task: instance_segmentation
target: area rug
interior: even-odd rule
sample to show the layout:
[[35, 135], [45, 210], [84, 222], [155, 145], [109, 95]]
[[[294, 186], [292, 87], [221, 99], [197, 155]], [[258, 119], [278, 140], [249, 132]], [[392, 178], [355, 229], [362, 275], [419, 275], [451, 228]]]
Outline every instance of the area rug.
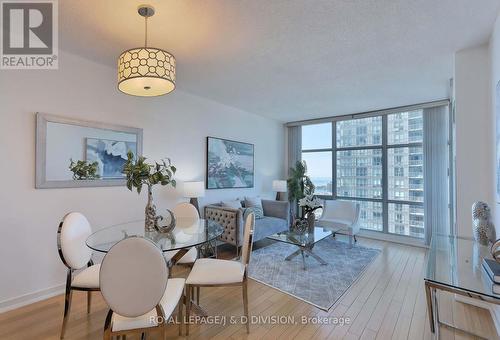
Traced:
[[326, 238], [315, 245], [313, 251], [328, 264], [322, 265], [311, 257], [306, 257], [306, 271], [303, 268], [301, 255], [297, 256], [289, 261], [285, 261], [286, 257], [297, 250], [296, 246], [281, 242], [277, 242], [263, 248], [258, 249], [252, 252], [249, 270], [249, 277], [255, 280], [293, 296], [324, 310], [328, 310], [348, 289], [361, 275], [366, 268], [379, 254], [381, 250], [355, 245], [351, 249], [347, 243], [330, 238]]

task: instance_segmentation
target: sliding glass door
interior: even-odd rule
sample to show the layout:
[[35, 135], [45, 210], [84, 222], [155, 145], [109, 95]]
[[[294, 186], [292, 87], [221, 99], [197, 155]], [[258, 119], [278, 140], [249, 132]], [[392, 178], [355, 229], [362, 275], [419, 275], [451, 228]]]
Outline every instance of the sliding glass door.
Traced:
[[361, 206], [360, 221], [362, 228], [377, 231], [420, 238], [424, 238], [424, 210], [423, 206], [424, 192], [423, 147], [423, 110], [412, 111], [355, 119], [336, 120], [332, 122], [302, 126], [302, 159], [306, 161], [309, 175], [316, 187], [316, 195], [326, 199], [341, 199], [359, 202]]

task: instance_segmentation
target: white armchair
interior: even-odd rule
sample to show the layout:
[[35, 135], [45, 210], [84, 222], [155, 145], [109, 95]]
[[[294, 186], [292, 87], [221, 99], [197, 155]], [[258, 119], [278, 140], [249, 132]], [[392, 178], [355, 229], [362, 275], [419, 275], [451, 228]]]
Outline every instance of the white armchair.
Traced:
[[349, 236], [349, 242], [351, 248], [353, 244], [353, 238], [356, 243], [356, 235], [360, 229], [358, 222], [360, 211], [360, 207], [359, 203], [339, 200], [325, 200], [323, 211], [322, 215], [318, 221], [318, 225], [326, 229], [330, 229], [335, 233], [342, 231], [346, 232]]

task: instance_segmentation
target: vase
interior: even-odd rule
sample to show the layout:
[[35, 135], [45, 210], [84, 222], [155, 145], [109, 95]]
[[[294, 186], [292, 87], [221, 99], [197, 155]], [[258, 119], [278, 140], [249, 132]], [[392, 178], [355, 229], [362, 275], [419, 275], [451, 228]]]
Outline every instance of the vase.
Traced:
[[489, 206], [485, 202], [478, 201], [473, 204], [472, 209], [473, 234], [476, 241], [480, 244], [485, 246], [496, 241], [495, 228], [491, 220], [491, 214]]
[[305, 234], [308, 230], [308, 224], [306, 220], [302, 219], [295, 219], [292, 230], [298, 234], [301, 235]]
[[307, 216], [308, 230], [309, 234], [313, 234], [314, 233], [315, 223], [315, 215], [313, 212], [309, 212]]
[[151, 232], [156, 230], [155, 226], [157, 222], [156, 207], [153, 200], [152, 187], [151, 185], [148, 185], [148, 199], [147, 204], [145, 208], [145, 231], [147, 232]]

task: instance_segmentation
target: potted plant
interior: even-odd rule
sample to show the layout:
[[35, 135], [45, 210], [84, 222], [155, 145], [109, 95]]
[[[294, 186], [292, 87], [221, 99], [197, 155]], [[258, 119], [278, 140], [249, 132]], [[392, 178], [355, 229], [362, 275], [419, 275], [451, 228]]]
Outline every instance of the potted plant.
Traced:
[[307, 174], [307, 165], [305, 161], [297, 161], [295, 167], [289, 169], [290, 176], [287, 180], [288, 192], [288, 196], [290, 203], [291, 214], [293, 221], [298, 216], [300, 212], [296, 208], [298, 201], [303, 198], [307, 195], [313, 195], [315, 187], [311, 180]]
[[159, 162], [155, 162], [155, 164], [148, 164], [145, 157], [141, 156], [136, 159], [130, 150], [127, 154], [127, 160], [123, 168], [123, 172], [126, 176], [126, 183], [127, 187], [131, 192], [134, 187], [139, 195], [144, 184], [147, 186], [148, 194], [148, 199], [145, 211], [145, 231], [153, 231], [157, 229], [158, 220], [162, 217], [156, 215], [156, 207], [153, 201], [152, 189], [154, 185], [159, 184], [163, 186], [171, 185], [172, 187], [176, 187], [176, 182], [173, 178], [176, 171], [175, 166], [171, 164], [170, 159], [163, 159]]

